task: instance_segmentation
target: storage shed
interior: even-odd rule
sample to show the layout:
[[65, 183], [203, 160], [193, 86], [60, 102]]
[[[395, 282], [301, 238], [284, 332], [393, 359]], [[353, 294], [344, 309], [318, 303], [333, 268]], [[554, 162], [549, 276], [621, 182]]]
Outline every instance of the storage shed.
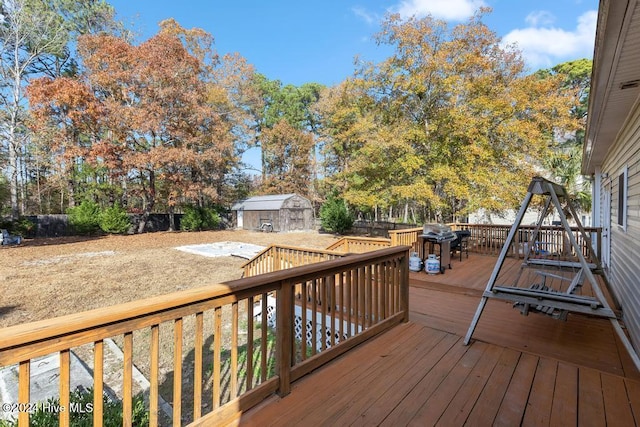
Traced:
[[281, 232], [311, 230], [314, 225], [314, 218], [312, 204], [308, 199], [296, 194], [285, 194], [281, 195], [275, 195], [255, 196], [239, 202], [232, 206], [232, 211], [237, 228], [252, 230], [256, 230], [261, 229], [261, 224], [270, 224], [271, 227], [265, 226], [268, 231], [274, 231]]

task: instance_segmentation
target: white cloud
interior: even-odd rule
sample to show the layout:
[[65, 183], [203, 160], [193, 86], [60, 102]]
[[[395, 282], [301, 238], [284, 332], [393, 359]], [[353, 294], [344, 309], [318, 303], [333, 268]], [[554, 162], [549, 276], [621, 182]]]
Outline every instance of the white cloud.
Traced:
[[551, 27], [549, 23], [545, 24], [541, 18], [553, 16], [542, 12], [535, 12], [540, 15], [530, 14], [527, 18], [527, 22], [530, 26], [526, 28], [513, 30], [503, 37], [503, 44], [515, 44], [521, 50], [528, 65], [533, 68], [543, 68], [552, 66], [562, 61], [592, 56], [594, 43], [597, 18], [597, 11], [588, 11], [578, 17], [575, 29], [569, 31], [559, 28]]
[[379, 17], [373, 13], [369, 12], [365, 8], [361, 7], [353, 7], [352, 12], [358, 17], [364, 20], [369, 25], [373, 24], [379, 20]]
[[429, 14], [436, 18], [441, 19], [455, 21], [461, 21], [471, 17], [480, 7], [487, 6], [483, 0], [402, 0], [399, 5], [391, 9], [392, 11], [400, 14], [402, 18], [407, 18], [414, 16], [421, 18]]
[[555, 16], [547, 11], [534, 11], [529, 14], [525, 19], [526, 23], [533, 27], [536, 27], [542, 25], [551, 25], [555, 20]]

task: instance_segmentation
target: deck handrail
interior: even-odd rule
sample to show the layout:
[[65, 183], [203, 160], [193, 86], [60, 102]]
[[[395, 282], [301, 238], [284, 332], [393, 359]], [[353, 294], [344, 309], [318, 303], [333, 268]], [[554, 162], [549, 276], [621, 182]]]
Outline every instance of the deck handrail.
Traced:
[[326, 248], [329, 250], [338, 251], [346, 253], [361, 253], [386, 247], [392, 246], [391, 239], [385, 238], [360, 237], [350, 236], [345, 236]]
[[[122, 336], [124, 341], [124, 357], [122, 393], [124, 425], [131, 425], [132, 405], [133, 332], [150, 329], [150, 425], [158, 425], [158, 389], [160, 378], [158, 363], [160, 325], [173, 326], [173, 424], [179, 424], [183, 416], [182, 403], [183, 330], [188, 316], [195, 316], [194, 338], [193, 399], [192, 419], [196, 422], [219, 422], [253, 406], [275, 392], [288, 394], [291, 382], [376, 334], [408, 319], [408, 247], [393, 247], [368, 253], [349, 256], [218, 284], [40, 321], [0, 329], [0, 366], [19, 364], [19, 380], [17, 402], [26, 403], [30, 401], [31, 362], [34, 358], [58, 352], [60, 360], [60, 407], [69, 408], [70, 388], [70, 350], [87, 343], [94, 345], [94, 426], [102, 425], [102, 393], [104, 389], [104, 339]], [[206, 381], [203, 370], [204, 316], [213, 315], [213, 359], [212, 412], [202, 416], [203, 385]], [[222, 383], [223, 309], [231, 313], [228, 388], [223, 392]], [[295, 338], [294, 324], [301, 317], [304, 332], [308, 322], [316, 329], [322, 326], [321, 336], [331, 336], [330, 340], [317, 346]], [[241, 378], [239, 361], [241, 310], [246, 309], [246, 367], [258, 366], [259, 370], [246, 369], [245, 378]], [[254, 321], [256, 304], [262, 308], [259, 317], [262, 323], [259, 349], [254, 347]], [[269, 354], [266, 325], [274, 321], [275, 360]], [[28, 425], [29, 413], [21, 412], [18, 416], [19, 425]], [[275, 311], [268, 315], [267, 307], [268, 296], [276, 300]], [[69, 425], [69, 410], [60, 413], [60, 425]], [[273, 373], [267, 368], [273, 359], [275, 364]]]
[[[457, 223], [448, 224], [454, 230], [468, 230], [472, 233], [469, 238], [468, 250], [475, 253], [497, 255], [503, 246], [510, 229], [512, 225]], [[538, 248], [533, 248], [552, 253], [563, 253], [569, 250], [568, 239], [564, 238], [564, 229], [557, 226], [541, 226], [538, 238]], [[401, 245], [408, 245], [424, 259], [423, 249], [419, 243], [418, 236], [422, 233], [423, 227], [389, 231], [392, 246]], [[513, 256], [522, 256], [524, 249], [521, 245], [528, 242], [528, 238], [537, 227], [534, 225], [521, 225], [516, 234], [516, 240], [512, 245], [509, 254]], [[572, 227], [571, 230], [578, 243], [582, 245], [583, 255], [588, 258], [592, 255], [592, 249], [583, 238], [578, 227]], [[583, 227], [586, 233], [590, 234], [592, 242], [600, 243], [602, 229], [598, 227]], [[600, 260], [600, 249], [597, 245], [596, 255]]]
[[344, 256], [344, 253], [326, 249], [306, 248], [287, 245], [276, 244], [272, 244], [242, 265], [244, 273], [244, 277], [248, 277], [294, 267], [328, 260], [338, 258]]

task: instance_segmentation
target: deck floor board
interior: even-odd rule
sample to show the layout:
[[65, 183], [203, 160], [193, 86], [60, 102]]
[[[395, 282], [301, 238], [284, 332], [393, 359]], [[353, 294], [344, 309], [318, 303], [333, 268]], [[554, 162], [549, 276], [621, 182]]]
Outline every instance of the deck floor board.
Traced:
[[[366, 342], [294, 383], [291, 394], [284, 397], [273, 397], [240, 416], [238, 423], [242, 425], [381, 425], [390, 426], [413, 425], [581, 425], [638, 425], [640, 418], [640, 373], [635, 369], [607, 319], [571, 314], [565, 323], [539, 314], [523, 316], [508, 303], [492, 300], [488, 302], [470, 346], [463, 346], [462, 338], [466, 332], [496, 258], [470, 254], [469, 259], [452, 259], [453, 268], [443, 275], [429, 276], [425, 273], [410, 273], [410, 321], [394, 328]], [[515, 259], [502, 273], [514, 275], [518, 268]]]

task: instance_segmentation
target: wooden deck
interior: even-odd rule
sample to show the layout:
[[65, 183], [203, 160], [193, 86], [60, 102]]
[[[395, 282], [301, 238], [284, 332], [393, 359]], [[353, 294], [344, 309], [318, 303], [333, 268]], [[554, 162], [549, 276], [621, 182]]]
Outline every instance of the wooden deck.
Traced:
[[[490, 299], [479, 323], [471, 346], [463, 346], [462, 341], [497, 258], [471, 255], [469, 259], [453, 260], [453, 268], [443, 275], [428, 276], [424, 273], [411, 273], [410, 321], [374, 338], [293, 384], [292, 393], [283, 398], [273, 397], [238, 418], [240, 425], [420, 425], [564, 425], [610, 425], [630, 426], [640, 424], [640, 376], [615, 334], [608, 320], [572, 314], [565, 323], [539, 314], [523, 316], [508, 303]], [[506, 274], [517, 269], [517, 261], [512, 259], [504, 269]]]

